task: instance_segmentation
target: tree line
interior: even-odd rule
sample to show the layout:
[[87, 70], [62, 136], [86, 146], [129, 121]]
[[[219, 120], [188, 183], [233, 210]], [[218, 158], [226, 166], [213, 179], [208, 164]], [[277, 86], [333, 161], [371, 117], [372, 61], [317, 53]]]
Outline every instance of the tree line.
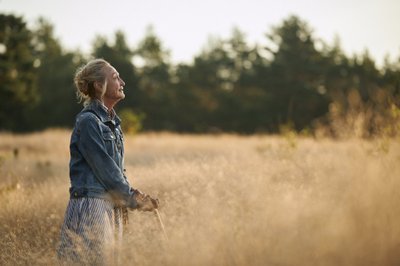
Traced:
[[115, 66], [126, 83], [126, 99], [117, 105], [127, 129], [151, 131], [198, 132], [276, 133], [287, 127], [297, 131], [312, 130], [320, 126], [327, 126], [335, 135], [334, 119], [346, 119], [350, 113], [363, 112], [367, 132], [372, 134], [382, 129], [383, 125], [395, 119], [400, 103], [400, 58], [392, 62], [388, 58], [382, 67], [378, 67], [367, 51], [362, 54], [349, 56], [344, 53], [338, 39], [331, 45], [313, 35], [312, 29], [303, 19], [291, 15], [265, 33], [267, 45], [248, 45], [244, 32], [234, 27], [230, 38], [210, 38], [202, 51], [195, 55], [191, 63], [172, 63], [168, 51], [152, 28], [148, 29], [143, 39], [134, 46], [127, 43], [125, 34], [118, 30], [111, 40], [103, 36], [97, 36], [93, 43], [90, 55], [66, 50], [55, 36], [53, 25], [41, 17], [33, 28], [28, 28], [24, 18], [9, 14], [0, 14], [0, 130], [20, 132], [39, 130], [51, 127], [72, 127], [76, 114], [83, 108], [77, 102], [73, 85], [73, 77], [77, 67], [95, 57], [104, 58]]

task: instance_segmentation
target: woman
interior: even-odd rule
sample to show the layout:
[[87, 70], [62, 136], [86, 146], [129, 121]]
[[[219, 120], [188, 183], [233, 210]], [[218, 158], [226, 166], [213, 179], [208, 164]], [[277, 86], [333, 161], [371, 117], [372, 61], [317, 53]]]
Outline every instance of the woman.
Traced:
[[66, 264], [115, 265], [116, 256], [116, 243], [120, 242], [122, 235], [122, 225], [127, 219], [127, 208], [148, 211], [155, 210], [158, 206], [158, 201], [130, 187], [129, 183], [124, 175], [123, 160], [124, 151], [122, 131], [120, 125], [121, 121], [114, 111], [114, 106], [121, 100], [125, 98], [124, 89], [125, 84], [116, 69], [103, 59], [96, 59], [89, 62], [78, 70], [74, 79], [79, 100], [84, 102], [84, 109], [78, 114], [71, 138], [70, 147], [70, 198], [61, 231], [61, 243], [58, 250], [59, 261]]

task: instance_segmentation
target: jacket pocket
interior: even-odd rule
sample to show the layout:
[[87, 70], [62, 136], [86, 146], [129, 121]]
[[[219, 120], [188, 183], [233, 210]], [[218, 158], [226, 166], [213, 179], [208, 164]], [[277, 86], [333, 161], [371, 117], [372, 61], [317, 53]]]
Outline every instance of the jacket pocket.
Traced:
[[116, 143], [119, 153], [120, 151], [122, 155], [124, 151], [123, 150], [123, 146], [124, 138], [122, 132], [119, 128], [115, 128], [117, 129], [115, 130], [117, 139], [116, 138]]
[[106, 149], [109, 155], [114, 158], [115, 155], [116, 141], [114, 134], [111, 131], [107, 130], [103, 130], [102, 135], [103, 135], [103, 139], [106, 147]]

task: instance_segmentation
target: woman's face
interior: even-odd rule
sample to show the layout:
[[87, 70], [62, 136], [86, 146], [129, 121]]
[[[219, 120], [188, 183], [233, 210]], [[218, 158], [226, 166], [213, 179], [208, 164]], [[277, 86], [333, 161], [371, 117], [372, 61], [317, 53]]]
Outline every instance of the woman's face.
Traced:
[[115, 68], [110, 65], [110, 66], [106, 67], [105, 71], [106, 75], [106, 90], [104, 94], [103, 99], [105, 102], [116, 103], [120, 100], [121, 100], [125, 98], [124, 89], [125, 82], [122, 80]]

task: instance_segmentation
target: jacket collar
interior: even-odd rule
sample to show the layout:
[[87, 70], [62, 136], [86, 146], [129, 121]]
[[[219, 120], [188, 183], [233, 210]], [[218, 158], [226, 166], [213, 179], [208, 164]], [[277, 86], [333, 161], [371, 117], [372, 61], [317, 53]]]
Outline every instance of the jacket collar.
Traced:
[[109, 122], [114, 122], [116, 126], [120, 125], [121, 121], [121, 120], [116, 113], [114, 109], [108, 110], [108, 109], [101, 101], [97, 100], [92, 100], [84, 109], [83, 111], [90, 111], [96, 114], [99, 119], [104, 123]]

